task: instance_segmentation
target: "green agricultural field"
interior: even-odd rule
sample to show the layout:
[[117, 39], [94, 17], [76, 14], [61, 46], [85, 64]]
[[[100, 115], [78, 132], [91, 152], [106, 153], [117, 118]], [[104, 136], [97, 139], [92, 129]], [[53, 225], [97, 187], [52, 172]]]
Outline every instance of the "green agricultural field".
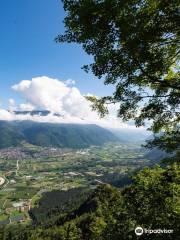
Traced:
[[[35, 206], [44, 193], [54, 190], [65, 190], [82, 187], [89, 188], [93, 188], [100, 182], [110, 183], [118, 187], [121, 187], [129, 183], [131, 174], [138, 169], [150, 164], [150, 162], [145, 156], [145, 151], [139, 144], [112, 144], [107, 144], [102, 147], [96, 147], [94, 146], [87, 149], [79, 150], [65, 149], [55, 150], [39, 147], [25, 146], [18, 151], [26, 152], [26, 157], [19, 159], [1, 157], [0, 162], [1, 170], [0, 172], [1, 176], [6, 176], [6, 184], [0, 188], [0, 219], [4, 219], [7, 218], [7, 214], [12, 215], [15, 213], [21, 214], [13, 206], [14, 203], [25, 202], [23, 203], [31, 208]], [[25, 213], [26, 215], [28, 210], [25, 207]], [[18, 162], [18, 170], [17, 167], [17, 160]]]

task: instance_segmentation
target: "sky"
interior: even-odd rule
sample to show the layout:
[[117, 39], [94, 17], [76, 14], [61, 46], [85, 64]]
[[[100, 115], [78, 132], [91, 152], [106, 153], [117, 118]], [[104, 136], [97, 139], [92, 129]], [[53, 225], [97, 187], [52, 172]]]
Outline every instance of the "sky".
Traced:
[[[67, 43], [59, 44], [55, 43], [54, 39], [59, 34], [63, 34], [64, 30], [63, 20], [65, 16], [63, 6], [60, 0], [31, 0], [27, 1], [21, 0], [1, 0], [0, 11], [0, 27], [1, 31], [0, 46], [0, 120], [17, 120], [12, 112], [15, 110], [23, 110], [44, 109], [60, 113], [65, 117], [61, 121], [74, 122], [96, 123], [104, 126], [125, 127], [132, 127], [132, 123], [124, 124], [120, 120], [116, 118], [116, 113], [118, 106], [109, 106], [110, 114], [106, 119], [100, 120], [97, 114], [91, 111], [89, 102], [84, 99], [84, 95], [90, 94], [100, 96], [112, 94], [113, 90], [113, 86], [105, 86], [102, 80], [97, 79], [90, 73], [86, 73], [80, 68], [85, 64], [92, 63], [92, 57], [85, 53], [80, 45]], [[52, 116], [48, 116], [48, 121], [60, 121]], [[21, 115], [19, 120], [25, 120]], [[6, 111], [11, 109], [11, 113]], [[33, 120], [43, 120], [39, 118]]]
[[98, 95], [105, 95], [112, 92], [112, 87], [104, 86], [102, 81], [96, 78], [91, 74], [85, 73], [81, 68], [83, 65], [91, 62], [91, 57], [85, 54], [81, 47], [76, 44], [59, 44], [55, 43], [54, 38], [59, 34], [64, 32], [64, 26], [63, 21], [65, 14], [62, 4], [60, 0], [32, 0], [28, 1], [20, 0], [1, 0], [0, 13], [0, 27], [1, 31], [0, 46], [0, 100], [3, 106], [7, 107], [7, 102], [9, 98], [13, 98], [19, 102], [21, 101], [20, 96], [10, 88], [12, 85], [16, 84], [22, 80], [40, 76], [46, 76], [63, 80], [72, 79], [76, 81], [76, 85], [83, 94], [92, 93]]

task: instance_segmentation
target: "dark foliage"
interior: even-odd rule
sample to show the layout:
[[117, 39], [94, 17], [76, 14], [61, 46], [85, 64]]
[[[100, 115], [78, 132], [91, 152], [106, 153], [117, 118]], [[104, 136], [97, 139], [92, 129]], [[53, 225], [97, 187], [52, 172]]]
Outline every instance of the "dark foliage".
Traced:
[[179, 13], [180, 2], [176, 0], [167, 1], [165, 0], [129, 0], [125, 1], [113, 0], [89, 0], [85, 1], [77, 0], [63, 0], [65, 12], [67, 13], [64, 21], [66, 29], [64, 35], [59, 35], [56, 39], [57, 42], [73, 42], [81, 44], [86, 53], [93, 56], [94, 62], [88, 66], [84, 66], [85, 71], [91, 70], [96, 77], [101, 78], [105, 78], [105, 84], [111, 84], [115, 85], [115, 93], [111, 96], [106, 96], [99, 99], [95, 97], [87, 97], [93, 104], [93, 108], [99, 111], [103, 117], [107, 112], [107, 104], [115, 103], [119, 104], [118, 116], [126, 121], [132, 119], [134, 120], [137, 126], [143, 126], [147, 120], [152, 120], [151, 130], [156, 133], [163, 132], [163, 136], [151, 142], [150, 146], [160, 147], [166, 150], [173, 147], [174, 152], [179, 152], [179, 130], [178, 126], [180, 118], [179, 106], [180, 104], [180, 77], [179, 73], [180, 41], [180, 30], [179, 26], [180, 18], [180, 11]]

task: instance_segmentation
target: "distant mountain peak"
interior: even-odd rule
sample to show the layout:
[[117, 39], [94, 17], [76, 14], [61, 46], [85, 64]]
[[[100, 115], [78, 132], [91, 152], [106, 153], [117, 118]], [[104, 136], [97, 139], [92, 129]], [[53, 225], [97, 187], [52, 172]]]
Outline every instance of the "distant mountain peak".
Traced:
[[[39, 116], [46, 116], [52, 113], [48, 110], [33, 110], [31, 111], [14, 111], [14, 114], [19, 115], [24, 115]], [[53, 113], [54, 116], [63, 117], [63, 116], [57, 113]]]

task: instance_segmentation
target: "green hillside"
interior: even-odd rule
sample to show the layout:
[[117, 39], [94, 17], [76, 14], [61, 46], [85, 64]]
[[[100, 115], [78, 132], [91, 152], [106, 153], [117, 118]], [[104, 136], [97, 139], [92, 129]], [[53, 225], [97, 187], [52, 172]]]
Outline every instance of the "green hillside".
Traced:
[[0, 121], [0, 148], [14, 147], [19, 146], [22, 141], [25, 140], [23, 133], [20, 131], [19, 130], [18, 126], [17, 126], [14, 124], [8, 122], [2, 121]]
[[46, 147], [51, 147], [74, 148], [84, 148], [88, 147], [92, 145], [102, 145], [107, 142], [118, 141], [118, 138], [116, 137], [109, 131], [96, 125], [64, 124], [59, 124], [41, 123], [24, 121], [14, 122], [10, 122], [0, 121], [0, 148], [12, 147], [17, 146], [21, 146], [23, 141], [34, 145]]

